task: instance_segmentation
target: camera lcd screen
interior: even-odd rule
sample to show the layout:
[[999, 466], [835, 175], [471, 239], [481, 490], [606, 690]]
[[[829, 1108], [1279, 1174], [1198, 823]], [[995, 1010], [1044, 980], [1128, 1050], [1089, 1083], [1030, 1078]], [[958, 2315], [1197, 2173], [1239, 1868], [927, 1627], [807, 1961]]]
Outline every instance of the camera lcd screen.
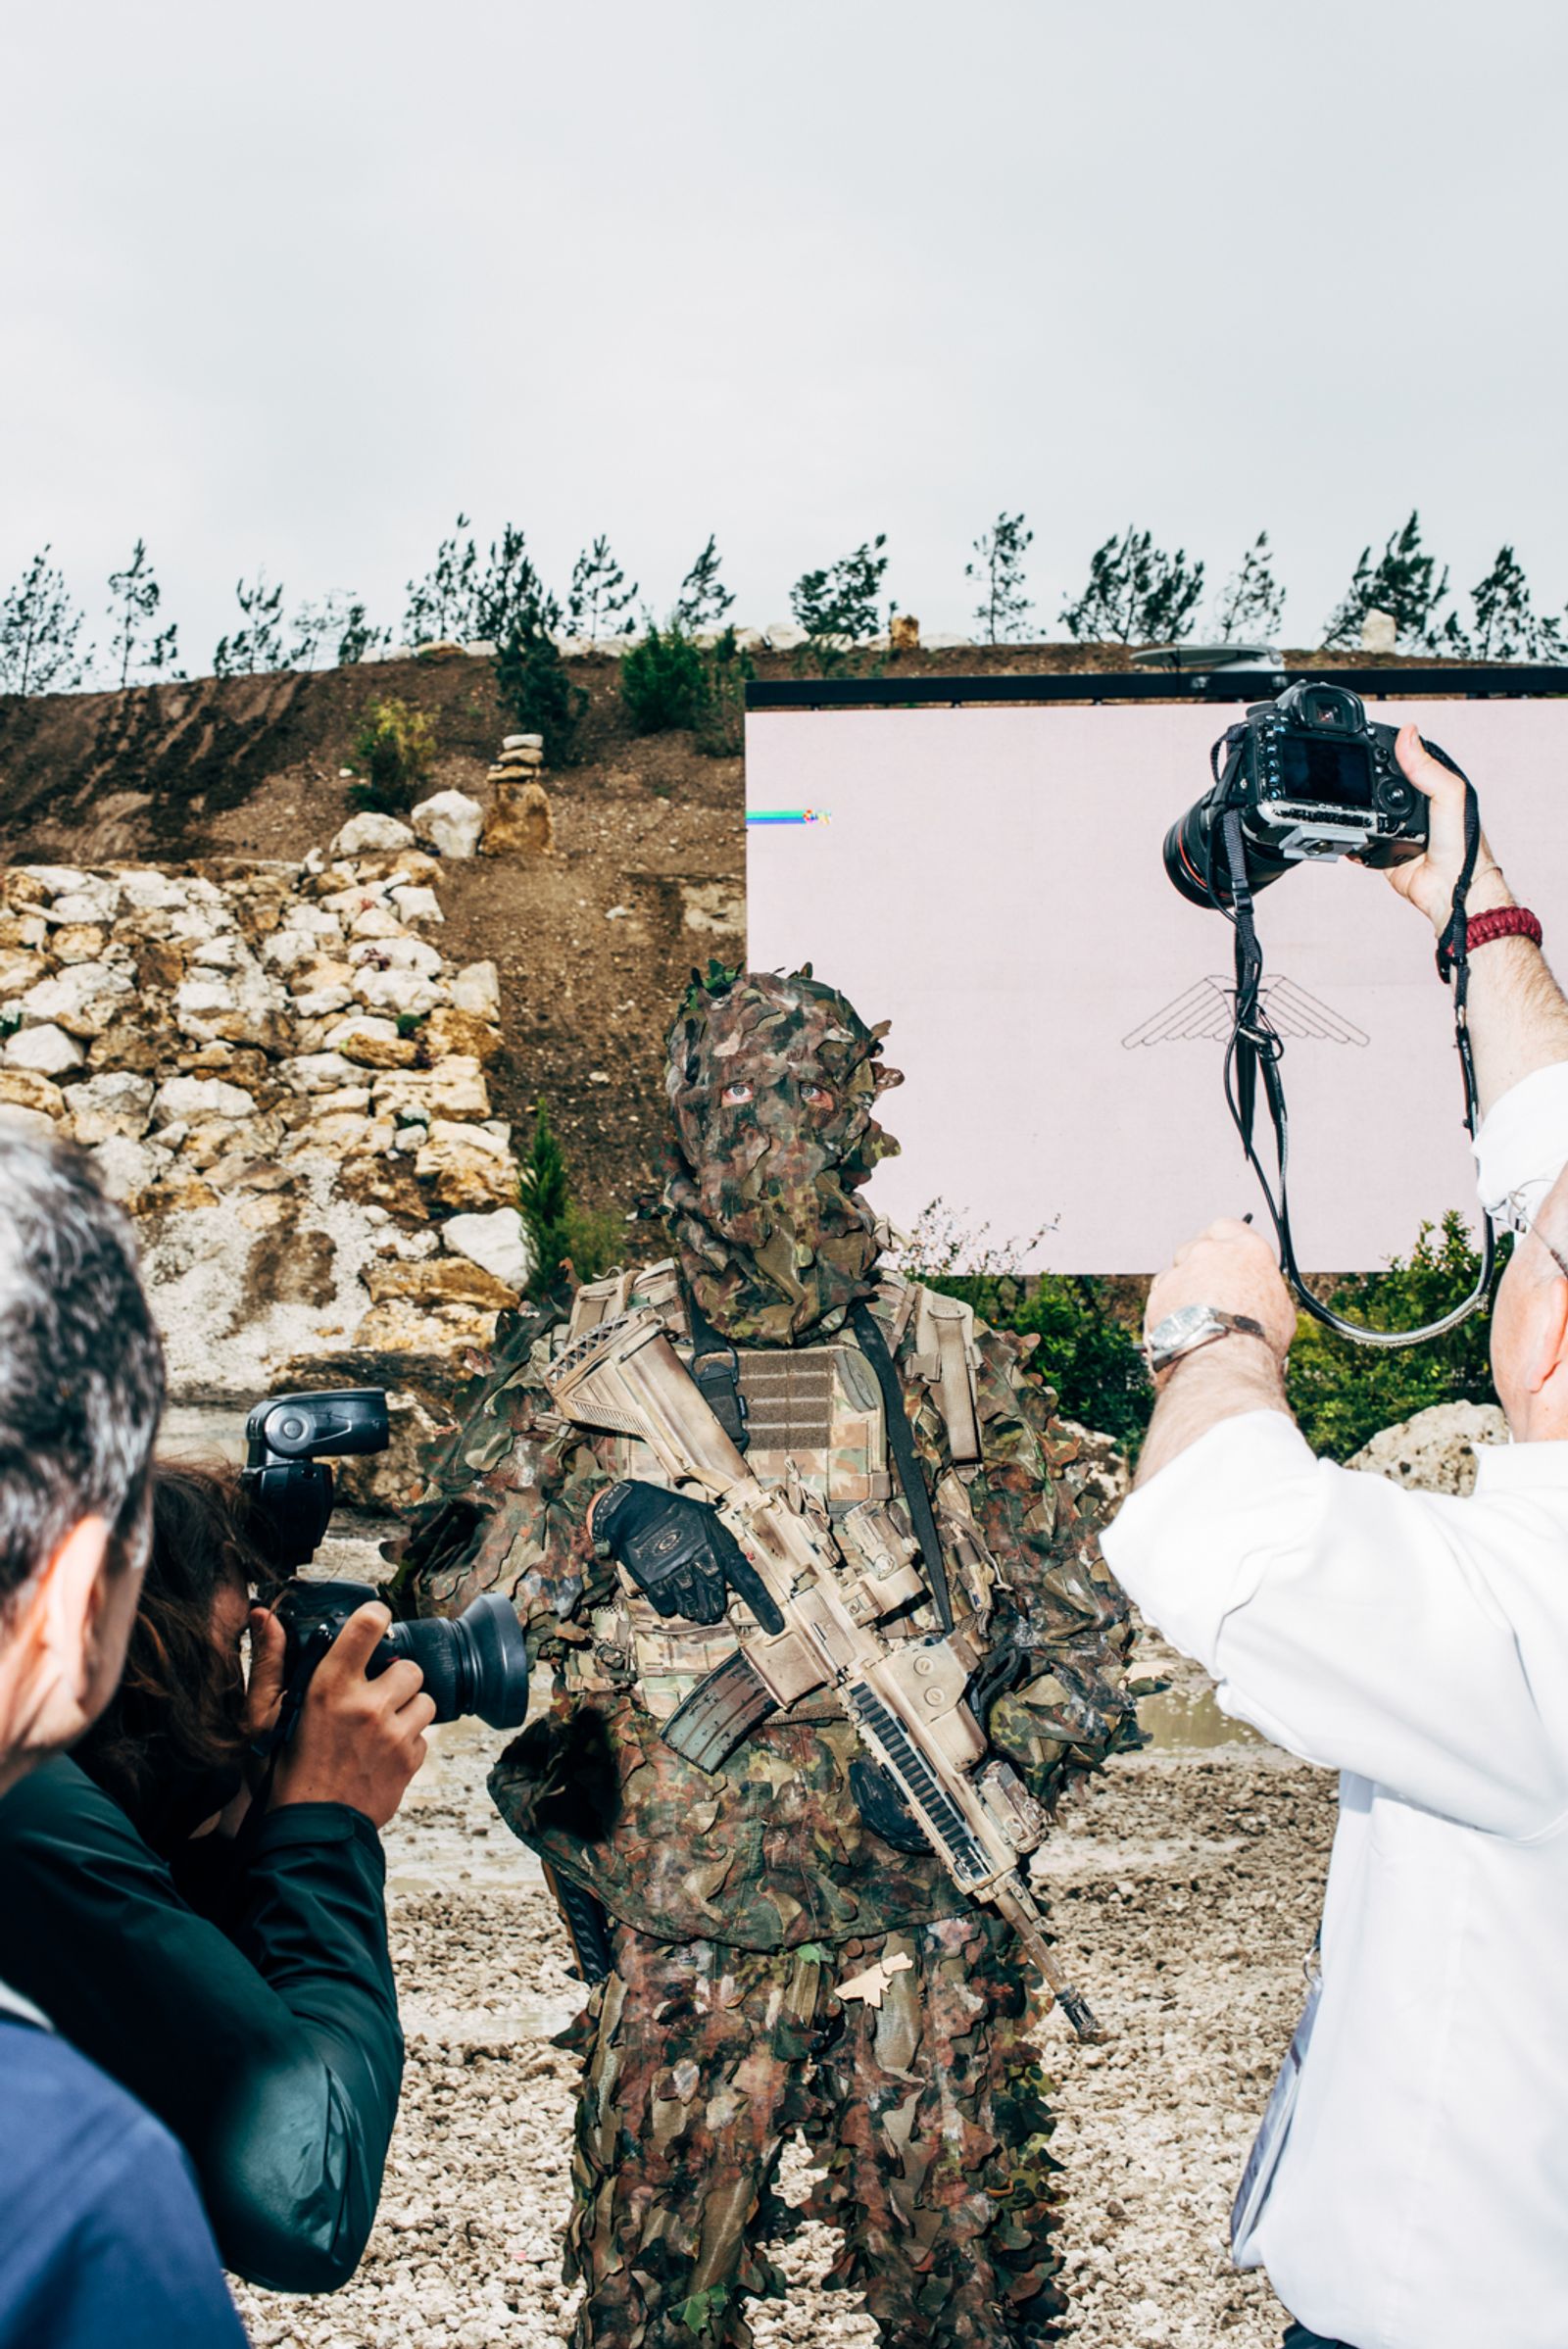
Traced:
[[1368, 809], [1373, 806], [1373, 774], [1370, 753], [1364, 744], [1321, 739], [1286, 730], [1279, 741], [1282, 799]]

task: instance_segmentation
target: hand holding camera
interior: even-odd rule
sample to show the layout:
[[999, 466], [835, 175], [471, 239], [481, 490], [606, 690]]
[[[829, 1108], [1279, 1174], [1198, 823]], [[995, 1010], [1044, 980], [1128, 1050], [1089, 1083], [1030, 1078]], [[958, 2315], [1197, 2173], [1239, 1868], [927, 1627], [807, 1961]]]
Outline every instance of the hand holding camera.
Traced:
[[[371, 1678], [367, 1670], [391, 1626], [389, 1609], [372, 1599], [351, 1614], [312, 1674], [292, 1736], [280, 1753], [272, 1783], [270, 1808], [308, 1802], [339, 1803], [358, 1810], [379, 1830], [389, 1822], [426, 1754], [424, 1733], [436, 1716], [436, 1699], [425, 1689], [420, 1666], [406, 1656], [393, 1660]], [[274, 1722], [284, 1694], [287, 1649], [285, 1627], [276, 1615], [258, 1609], [252, 1613], [253, 1666], [251, 1687], [253, 1732], [263, 1735]]]
[[[1450, 918], [1453, 893], [1465, 856], [1465, 786], [1462, 778], [1431, 755], [1413, 722], [1398, 730], [1395, 751], [1402, 772], [1428, 802], [1428, 835], [1422, 855], [1387, 867], [1387, 878], [1394, 889], [1426, 915], [1440, 936]], [[1514, 901], [1483, 832], [1465, 906], [1469, 915], [1511, 905]]]

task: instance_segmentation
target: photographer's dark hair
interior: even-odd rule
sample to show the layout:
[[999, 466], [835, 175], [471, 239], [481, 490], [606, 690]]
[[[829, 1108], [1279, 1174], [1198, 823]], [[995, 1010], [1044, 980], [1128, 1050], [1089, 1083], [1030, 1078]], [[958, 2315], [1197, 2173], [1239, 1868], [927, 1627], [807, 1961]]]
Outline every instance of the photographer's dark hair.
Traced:
[[270, 1597], [272, 1577], [247, 1532], [247, 1505], [235, 1470], [162, 1462], [154, 1467], [152, 1547], [121, 1685], [107, 1709], [74, 1750], [74, 1758], [131, 1819], [148, 1842], [168, 1853], [237, 1788], [244, 1742], [239, 1657], [218, 1641], [214, 1609], [223, 1591]]
[[139, 1281], [135, 1242], [127, 1217], [104, 1197], [84, 1152], [36, 1137], [0, 1111], [0, 1612], [6, 1608], [83, 1517], [99, 1516], [111, 1526], [118, 1565], [139, 1563], [144, 1548], [147, 1475], [164, 1394], [163, 1350]]

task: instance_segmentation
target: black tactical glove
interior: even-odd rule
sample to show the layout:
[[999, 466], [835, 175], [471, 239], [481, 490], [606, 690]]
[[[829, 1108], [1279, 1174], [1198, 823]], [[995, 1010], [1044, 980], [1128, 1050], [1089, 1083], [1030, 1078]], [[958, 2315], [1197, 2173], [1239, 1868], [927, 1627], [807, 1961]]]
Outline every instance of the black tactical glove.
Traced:
[[728, 1590], [734, 1590], [766, 1632], [782, 1631], [783, 1619], [759, 1577], [710, 1503], [642, 1481], [623, 1481], [613, 1486], [595, 1510], [592, 1529], [662, 1617], [714, 1626], [724, 1618]]

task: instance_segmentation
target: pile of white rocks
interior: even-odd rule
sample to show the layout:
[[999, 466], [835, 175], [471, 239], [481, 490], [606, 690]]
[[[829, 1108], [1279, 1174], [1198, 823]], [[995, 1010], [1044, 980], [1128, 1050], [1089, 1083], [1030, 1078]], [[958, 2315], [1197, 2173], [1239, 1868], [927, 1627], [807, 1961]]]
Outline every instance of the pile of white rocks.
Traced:
[[455, 968], [440, 951], [439, 864], [395, 818], [363, 814], [298, 864], [236, 861], [175, 868], [15, 866], [0, 876], [0, 1111], [86, 1146], [108, 1190], [135, 1215], [176, 1393], [257, 1392], [299, 1358], [348, 1350], [456, 1359], [492, 1337], [498, 1310], [514, 1302], [528, 1271], [510, 1128], [493, 1116], [485, 1069], [501, 1047], [498, 973], [488, 960]]

